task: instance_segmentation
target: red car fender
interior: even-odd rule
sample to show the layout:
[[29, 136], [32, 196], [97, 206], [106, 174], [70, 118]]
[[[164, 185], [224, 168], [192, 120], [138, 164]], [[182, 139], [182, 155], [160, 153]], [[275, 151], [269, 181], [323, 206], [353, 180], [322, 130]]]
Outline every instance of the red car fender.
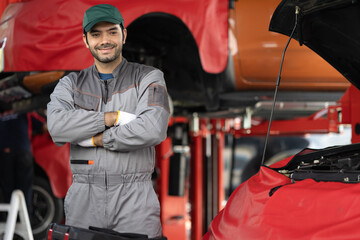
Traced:
[[225, 207], [212, 221], [207, 232], [203, 238], [204, 240], [213, 239], [225, 240], [230, 239], [305, 239], [360, 239], [360, 233], [357, 229], [360, 223], [360, 211], [358, 207], [360, 203], [360, 184], [333, 182], [319, 182], [309, 179], [292, 183], [289, 178], [267, 167], [263, 166], [257, 174], [239, 186], [230, 197]]
[[32, 140], [32, 145], [33, 155], [37, 164], [44, 170], [47, 175], [49, 179], [52, 190], [55, 196], [59, 198], [64, 198], [72, 182], [72, 174], [70, 168], [69, 160], [70, 156], [70, 144], [66, 144], [60, 147], [54, 144], [49, 133], [34, 136]]

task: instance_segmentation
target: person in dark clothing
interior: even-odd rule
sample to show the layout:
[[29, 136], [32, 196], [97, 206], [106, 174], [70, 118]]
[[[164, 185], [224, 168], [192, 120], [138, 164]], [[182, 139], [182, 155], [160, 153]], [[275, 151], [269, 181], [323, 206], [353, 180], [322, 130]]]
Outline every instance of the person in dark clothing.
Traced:
[[0, 118], [0, 161], [1, 165], [0, 170], [0, 185], [5, 203], [6, 202], [10, 202], [12, 192], [16, 189], [20, 189], [24, 194], [28, 211], [31, 209], [32, 188], [33, 170], [33, 159], [31, 149], [31, 145], [29, 133], [29, 127], [28, 122], [30, 118], [27, 114], [12, 114]]

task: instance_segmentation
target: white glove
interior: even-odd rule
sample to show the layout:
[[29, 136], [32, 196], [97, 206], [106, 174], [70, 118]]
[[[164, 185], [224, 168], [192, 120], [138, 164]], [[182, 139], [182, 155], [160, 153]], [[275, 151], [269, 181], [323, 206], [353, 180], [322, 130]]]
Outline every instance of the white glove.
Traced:
[[118, 115], [115, 123], [114, 126], [123, 125], [128, 123], [135, 119], [136, 119], [136, 115], [122, 111], [118, 111]]
[[77, 143], [79, 145], [83, 147], [96, 147], [96, 145], [94, 143], [93, 136], [92, 138], [86, 139]]

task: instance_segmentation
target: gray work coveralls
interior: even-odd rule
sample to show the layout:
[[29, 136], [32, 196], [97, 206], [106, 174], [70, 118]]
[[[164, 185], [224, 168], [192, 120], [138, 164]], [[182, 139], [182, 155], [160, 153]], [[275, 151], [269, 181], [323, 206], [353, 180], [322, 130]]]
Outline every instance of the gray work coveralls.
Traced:
[[[74, 226], [87, 228], [93, 226], [106, 228], [121, 232], [129, 232], [146, 234], [151, 238], [161, 236], [160, 209], [159, 202], [152, 185], [151, 177], [155, 164], [155, 153], [154, 146], [165, 140], [169, 115], [168, 97], [165, 82], [161, 71], [152, 67], [129, 62], [125, 58], [113, 72], [114, 78], [104, 81], [100, 79], [95, 65], [76, 73], [71, 73], [60, 80], [51, 96], [51, 100], [47, 106], [48, 122], [48, 128], [54, 142], [59, 145], [71, 142], [70, 161], [71, 168], [73, 175], [73, 183], [66, 194], [65, 205], [66, 224]], [[124, 125], [105, 129], [104, 113], [118, 110], [137, 115], [136, 119]], [[89, 138], [103, 131], [103, 141], [104, 147], [81, 147], [75, 143]], [[82, 164], [88, 160], [93, 160], [93, 164]]]

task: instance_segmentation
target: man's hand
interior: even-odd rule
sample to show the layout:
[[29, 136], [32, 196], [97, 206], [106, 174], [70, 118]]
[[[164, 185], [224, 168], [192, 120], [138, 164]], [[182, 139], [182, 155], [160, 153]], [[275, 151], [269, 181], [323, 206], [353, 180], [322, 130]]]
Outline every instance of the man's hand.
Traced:
[[93, 137], [94, 144], [99, 147], [103, 147], [103, 141], [102, 139], [103, 133], [99, 133]]
[[[136, 119], [136, 115], [122, 111], [119, 111], [115, 112], [106, 112], [104, 116], [105, 120], [105, 125], [108, 127], [123, 125], [128, 123], [135, 119]], [[89, 139], [84, 140], [80, 142], [77, 144], [83, 147], [103, 147], [103, 143], [102, 139], [103, 133], [98, 133], [98, 134]]]
[[118, 111], [114, 112], [106, 112], [104, 117], [105, 119], [105, 125], [108, 127], [112, 127], [116, 123], [118, 115]]
[[102, 133], [100, 133], [96, 135], [91, 138], [78, 142], [77, 144], [83, 147], [101, 147], [103, 146], [102, 137]]
[[117, 119], [114, 125], [116, 126], [120, 125], [124, 125], [130, 122], [135, 119], [136, 119], [136, 115], [122, 111], [118, 111], [118, 114]]
[[93, 136], [92, 138], [86, 139], [77, 143], [79, 145], [83, 147], [96, 147], [94, 141], [93, 137], [94, 138]]
[[126, 112], [122, 111], [119, 111], [115, 112], [106, 112], [105, 115], [105, 125], [108, 127], [122, 125], [126, 124], [135, 119], [136, 119], [136, 115]]

